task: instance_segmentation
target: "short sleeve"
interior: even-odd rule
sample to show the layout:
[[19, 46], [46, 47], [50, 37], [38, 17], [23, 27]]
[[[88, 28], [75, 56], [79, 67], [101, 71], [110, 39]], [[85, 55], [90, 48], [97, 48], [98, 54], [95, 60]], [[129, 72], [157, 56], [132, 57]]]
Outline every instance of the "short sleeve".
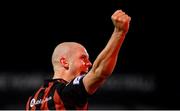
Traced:
[[84, 75], [80, 76], [79, 76], [74, 79], [68, 84], [66, 85], [61, 94], [61, 97], [65, 105], [68, 105], [68, 107], [72, 107], [76, 106], [80, 107], [87, 103], [87, 100], [89, 95], [85, 89], [83, 82]]

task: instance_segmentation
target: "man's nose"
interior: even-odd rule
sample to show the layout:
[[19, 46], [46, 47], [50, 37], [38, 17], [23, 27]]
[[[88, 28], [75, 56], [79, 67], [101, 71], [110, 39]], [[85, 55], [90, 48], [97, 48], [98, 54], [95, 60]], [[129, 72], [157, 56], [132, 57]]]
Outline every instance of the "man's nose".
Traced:
[[88, 60], [86, 64], [86, 66], [91, 67], [92, 65], [92, 63]]

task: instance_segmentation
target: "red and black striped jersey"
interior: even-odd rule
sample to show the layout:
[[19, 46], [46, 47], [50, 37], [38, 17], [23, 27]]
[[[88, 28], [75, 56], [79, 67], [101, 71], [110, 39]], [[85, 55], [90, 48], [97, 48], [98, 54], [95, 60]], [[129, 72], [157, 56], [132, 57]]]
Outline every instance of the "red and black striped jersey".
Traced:
[[83, 83], [82, 80], [84, 76], [78, 76], [70, 82], [69, 83], [66, 81], [62, 79], [57, 79], [45, 80], [43, 86], [42, 85], [36, 93], [35, 91], [35, 94], [30, 97], [29, 97], [28, 101], [26, 105], [26, 109], [27, 111], [30, 110], [87, 110], [88, 108], [88, 102], [87, 100], [89, 95], [88, 94], [86, 91]]

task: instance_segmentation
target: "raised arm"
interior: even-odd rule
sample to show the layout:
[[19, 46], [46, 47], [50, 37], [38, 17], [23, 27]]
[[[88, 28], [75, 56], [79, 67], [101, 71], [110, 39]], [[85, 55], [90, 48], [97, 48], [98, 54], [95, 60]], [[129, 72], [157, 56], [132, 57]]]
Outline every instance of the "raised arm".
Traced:
[[117, 10], [111, 17], [113, 23], [115, 28], [110, 39], [105, 47], [97, 57], [93, 64], [92, 68], [91, 69], [84, 78], [83, 81], [86, 90], [89, 94], [93, 94], [104, 82], [112, 73], [116, 64], [118, 56], [119, 51], [123, 42], [127, 32], [128, 32], [129, 26], [129, 25], [131, 18], [121, 10]]

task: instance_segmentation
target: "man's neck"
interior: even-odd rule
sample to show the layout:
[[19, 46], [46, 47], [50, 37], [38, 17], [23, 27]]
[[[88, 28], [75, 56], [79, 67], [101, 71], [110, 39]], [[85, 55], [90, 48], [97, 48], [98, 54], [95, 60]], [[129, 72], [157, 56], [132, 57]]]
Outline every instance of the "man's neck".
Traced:
[[65, 71], [55, 71], [54, 74], [53, 79], [59, 79], [59, 78], [63, 79], [68, 82], [69, 82], [73, 79], [75, 78], [74, 75], [69, 73]]

